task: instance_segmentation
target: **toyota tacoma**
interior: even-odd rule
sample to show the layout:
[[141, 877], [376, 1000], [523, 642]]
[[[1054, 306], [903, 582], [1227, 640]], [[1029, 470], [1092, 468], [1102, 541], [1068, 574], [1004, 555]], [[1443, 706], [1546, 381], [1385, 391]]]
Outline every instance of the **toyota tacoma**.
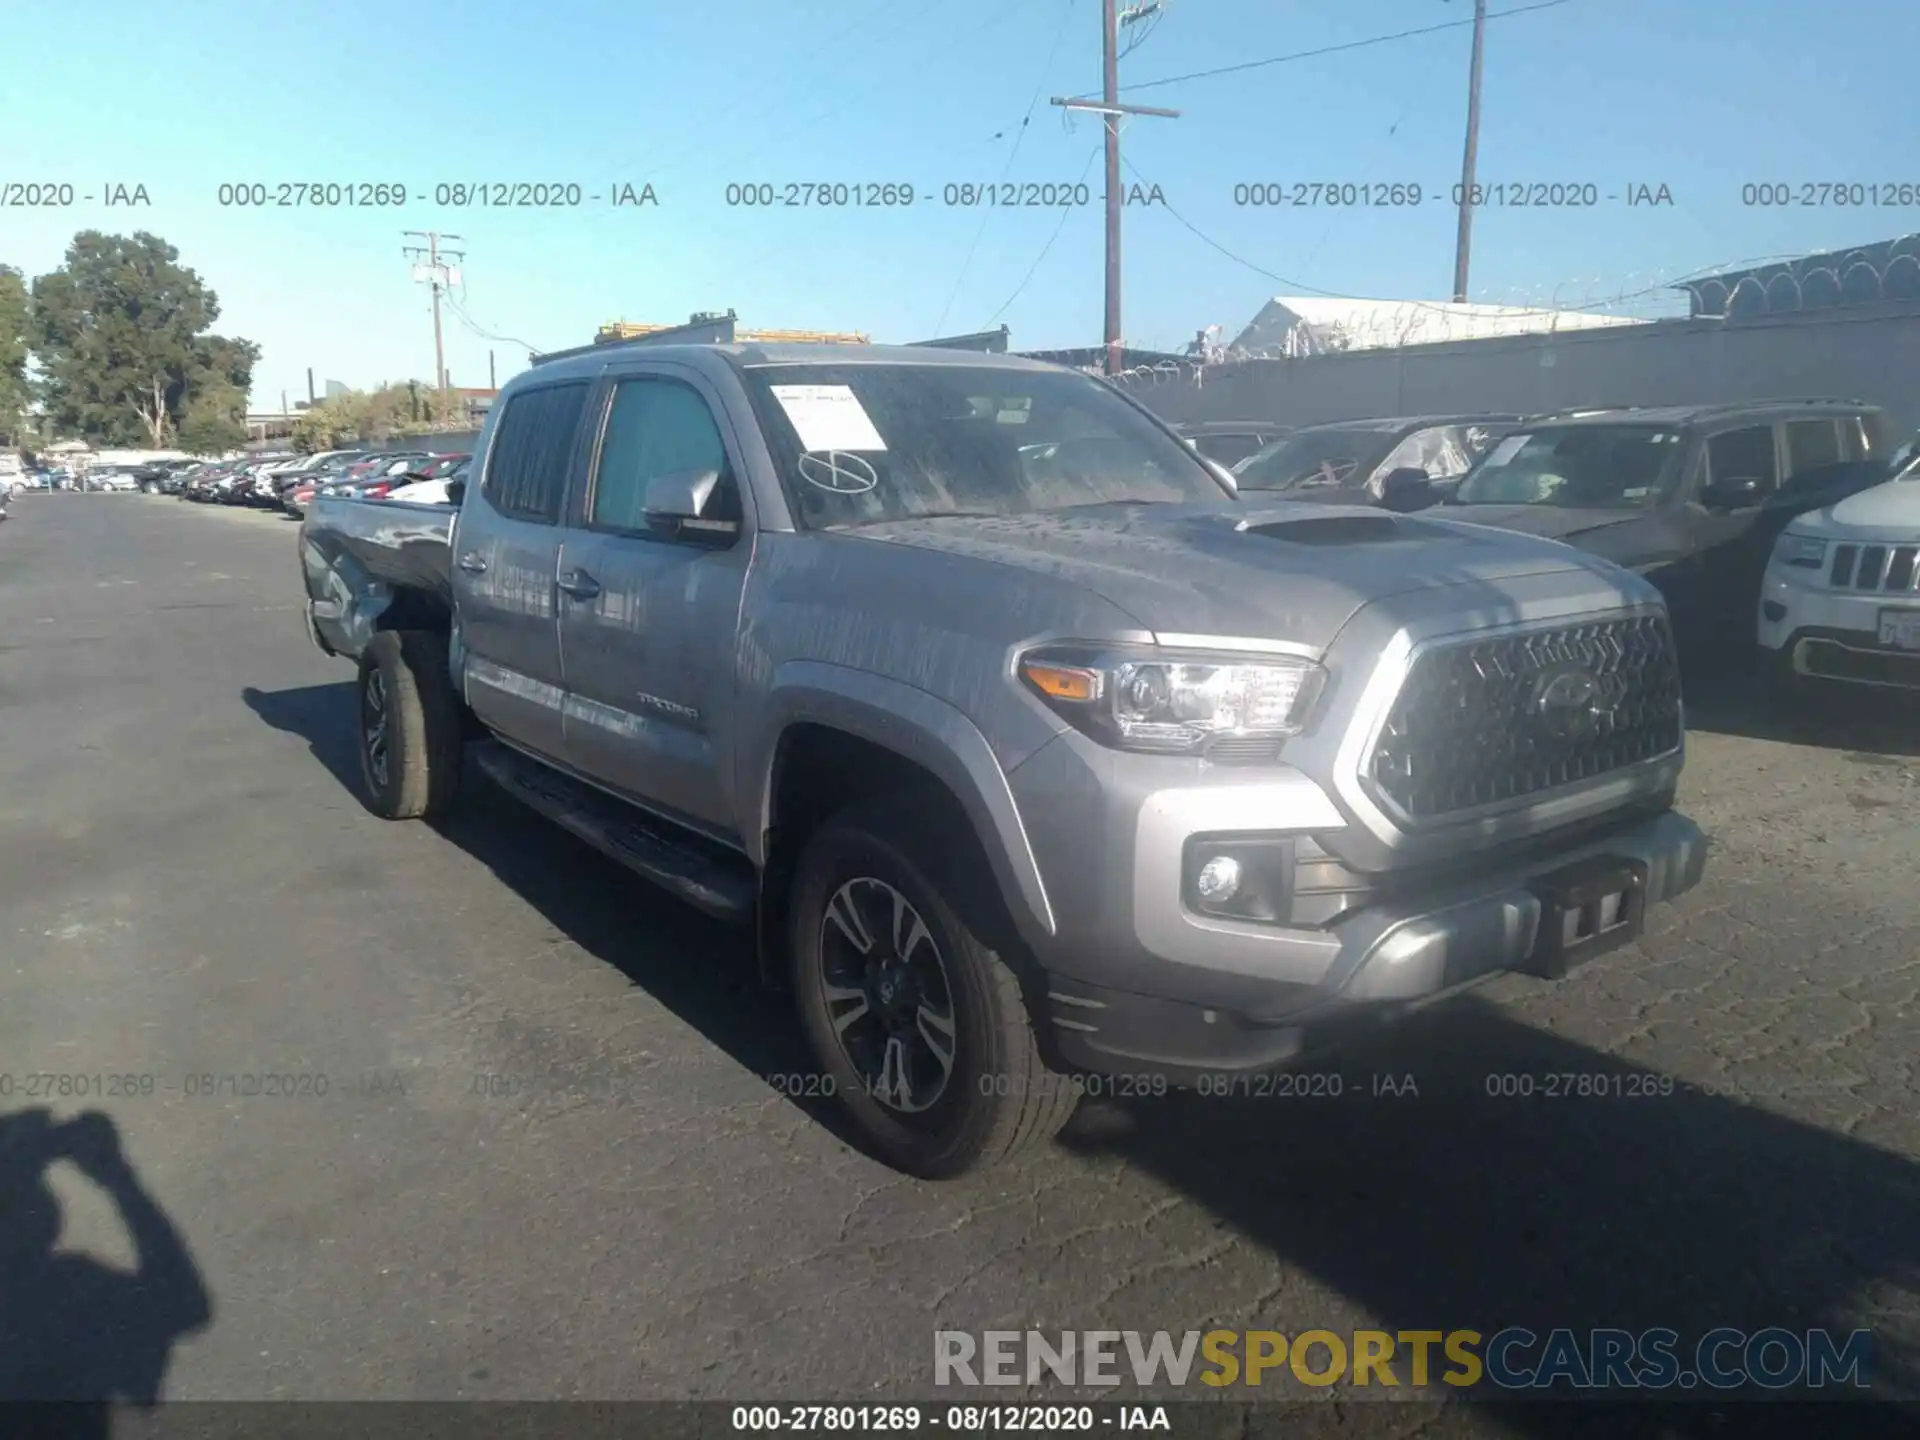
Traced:
[[1674, 805], [1685, 745], [1681, 687], [1664, 602], [1643, 578], [1557, 541], [1437, 518], [1239, 496], [1232, 479], [1134, 401], [1087, 375], [1034, 362], [925, 348], [650, 344], [641, 341], [548, 356], [504, 387], [450, 506], [320, 497], [301, 527], [310, 635], [323, 650], [358, 664], [358, 744], [369, 806], [390, 819], [431, 816], [454, 802], [464, 762], [642, 877], [750, 931], [764, 980], [790, 992], [821, 1072], [874, 1152], [905, 1172], [938, 1179], [984, 1166], [1051, 1139], [1092, 1075], [1196, 1088], [1277, 1071], [1369, 1022], [1502, 971], [1553, 977], [1638, 935], [1648, 909], [1699, 882], [1707, 845]]

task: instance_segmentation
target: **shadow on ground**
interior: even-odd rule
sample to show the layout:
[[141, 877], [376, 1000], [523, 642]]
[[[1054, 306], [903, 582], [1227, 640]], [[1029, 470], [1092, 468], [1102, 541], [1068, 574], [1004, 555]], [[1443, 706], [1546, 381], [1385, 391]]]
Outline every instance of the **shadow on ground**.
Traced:
[[[1088, 1105], [1059, 1142], [1070, 1153], [1116, 1157], [1166, 1183], [1227, 1226], [1350, 1299], [1390, 1330], [1614, 1329], [1673, 1329], [1686, 1369], [1694, 1342], [1714, 1328], [1830, 1330], [1844, 1343], [1863, 1308], [1913, 1317], [1920, 1302], [1920, 1167], [1902, 1156], [1772, 1113], [1752, 1097], [1708, 1095], [1634, 1069], [1610, 1055], [1518, 1023], [1471, 993], [1367, 1039], [1320, 1069], [1339, 1076], [1338, 1095], [1314, 1099], [1170, 1097], [1137, 1105]], [[476, 777], [457, 812], [439, 827], [589, 953], [620, 969], [743, 1066], [765, 1077], [809, 1068], [791, 1019], [759, 1001], [745, 938], [654, 894], [584, 846], [540, 824]], [[350, 684], [247, 696], [264, 720], [306, 736], [323, 765], [356, 789]], [[1507, 1404], [1496, 1412], [1504, 1426], [1521, 1435], [1648, 1433], [1655, 1411], [1577, 1413], [1564, 1404]], [[1920, 1395], [1919, 1322], [1874, 1337], [1874, 1392]], [[1748, 1433], [1715, 1404], [1661, 1407], [1657, 1433], [1689, 1437]], [[1909, 1421], [1910, 1413], [1854, 1406], [1834, 1422], [1851, 1435]], [[1555, 1077], [1579, 1077], [1572, 1094], [1549, 1098]], [[1514, 1352], [1516, 1364], [1538, 1362], [1539, 1346]], [[648, 956], [710, 956], [698, 966]], [[809, 1111], [837, 1128], [837, 1112]], [[1272, 1323], [1257, 1312], [1233, 1323]], [[1489, 1093], [1524, 1086], [1531, 1096]]]
[[1833, 684], [1814, 688], [1803, 701], [1786, 705], [1763, 684], [1757, 665], [1743, 649], [1736, 658], [1692, 665], [1684, 677], [1688, 730], [1852, 752], [1875, 757], [1920, 757], [1920, 732], [1911, 695], [1866, 686]]
[[[0, 1115], [0, 1402], [0, 1429], [10, 1435], [106, 1436], [110, 1428], [110, 1404], [153, 1405], [159, 1400], [175, 1344], [210, 1323], [213, 1305], [205, 1284], [177, 1228], [145, 1188], [121, 1147], [119, 1133], [105, 1113], [92, 1112], [58, 1123], [47, 1109], [36, 1108]], [[61, 1247], [62, 1212], [47, 1178], [52, 1165], [68, 1162], [108, 1197], [133, 1244], [136, 1268], [128, 1272]]]
[[[764, 1079], [810, 1073], [812, 1068], [788, 1006], [760, 987], [750, 935], [682, 905], [559, 828], [538, 819], [469, 766], [458, 807], [433, 825], [440, 834], [480, 861], [582, 949], [621, 972], [700, 1031], [738, 1063]], [[354, 682], [340, 682], [269, 692], [248, 688], [242, 697], [267, 724], [305, 738], [315, 759], [356, 797], [361, 793]], [[842, 1139], [850, 1137], [839, 1110], [812, 1096], [788, 1094], [786, 1098]]]

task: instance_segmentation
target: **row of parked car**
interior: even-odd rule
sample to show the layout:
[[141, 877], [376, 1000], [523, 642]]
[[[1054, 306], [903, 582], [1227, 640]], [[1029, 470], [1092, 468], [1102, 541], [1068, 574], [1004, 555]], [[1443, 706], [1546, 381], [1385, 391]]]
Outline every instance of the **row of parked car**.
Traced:
[[1771, 679], [1796, 697], [1815, 679], [1920, 689], [1920, 482], [1920, 438], [1897, 444], [1883, 410], [1857, 400], [1821, 398], [1662, 408], [1613, 407], [1542, 415], [1482, 414], [1378, 418], [1290, 428], [1258, 422], [1213, 421], [1176, 427], [1196, 450], [1231, 471], [1243, 496], [1273, 495], [1408, 513], [1443, 507], [1446, 517], [1559, 539], [1643, 574], [1666, 594], [1682, 650], [1706, 659], [1751, 653], [1757, 640]]
[[8, 487], [10, 493], [15, 495], [35, 491], [79, 491], [132, 493], [144, 489], [156, 489], [158, 479], [171, 465], [184, 465], [192, 462], [181, 461], [149, 466], [109, 464], [80, 469], [65, 466], [36, 468], [20, 471], [11, 477]]
[[195, 465], [174, 471], [156, 482], [156, 490], [194, 501], [281, 510], [296, 518], [303, 516], [319, 493], [363, 499], [390, 499], [446, 504], [448, 483], [460, 476], [471, 457], [464, 452], [339, 450], [302, 455], [269, 455]]

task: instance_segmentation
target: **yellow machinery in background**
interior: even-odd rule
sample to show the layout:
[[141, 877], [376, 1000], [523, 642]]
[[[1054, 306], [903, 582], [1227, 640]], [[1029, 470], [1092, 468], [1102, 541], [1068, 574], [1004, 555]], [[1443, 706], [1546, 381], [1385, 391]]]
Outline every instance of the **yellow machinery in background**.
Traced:
[[[846, 332], [832, 332], [792, 329], [753, 329], [735, 328], [733, 335], [736, 342], [770, 344], [803, 343], [868, 344], [870, 340], [866, 334]], [[614, 322], [601, 326], [596, 336], [596, 343], [615, 343], [683, 329], [689, 325], [732, 318], [720, 316], [697, 316], [693, 321], [674, 325]]]

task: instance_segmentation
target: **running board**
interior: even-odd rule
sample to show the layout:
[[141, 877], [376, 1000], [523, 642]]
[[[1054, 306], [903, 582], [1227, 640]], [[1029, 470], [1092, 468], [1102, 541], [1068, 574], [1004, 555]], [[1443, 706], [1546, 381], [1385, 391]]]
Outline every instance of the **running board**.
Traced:
[[731, 923], [749, 923], [754, 916], [757, 890], [754, 874], [744, 858], [733, 862], [722, 847], [696, 837], [675, 835], [669, 822], [658, 821], [608, 795], [524, 756], [498, 741], [488, 740], [473, 746], [472, 757], [481, 770], [513, 796], [638, 875], [710, 915]]

